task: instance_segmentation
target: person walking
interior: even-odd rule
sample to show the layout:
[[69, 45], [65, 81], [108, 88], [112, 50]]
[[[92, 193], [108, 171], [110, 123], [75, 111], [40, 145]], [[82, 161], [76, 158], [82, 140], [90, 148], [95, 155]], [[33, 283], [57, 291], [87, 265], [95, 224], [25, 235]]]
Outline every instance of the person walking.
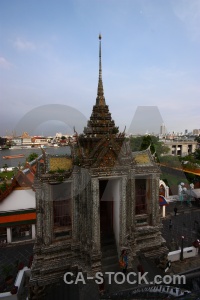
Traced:
[[125, 250], [122, 250], [120, 257], [119, 263], [121, 268], [122, 268], [124, 274], [126, 274], [128, 265], [128, 259], [127, 250], [123, 249]]

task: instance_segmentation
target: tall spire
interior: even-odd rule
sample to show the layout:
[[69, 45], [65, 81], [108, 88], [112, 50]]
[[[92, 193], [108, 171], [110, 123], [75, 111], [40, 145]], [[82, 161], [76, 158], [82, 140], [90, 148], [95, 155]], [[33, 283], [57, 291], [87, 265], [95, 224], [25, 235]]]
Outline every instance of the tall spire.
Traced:
[[106, 103], [105, 102], [104, 92], [103, 87], [102, 76], [102, 72], [101, 55], [101, 34], [99, 34], [99, 73], [98, 86], [96, 102], [96, 105], [105, 106]]

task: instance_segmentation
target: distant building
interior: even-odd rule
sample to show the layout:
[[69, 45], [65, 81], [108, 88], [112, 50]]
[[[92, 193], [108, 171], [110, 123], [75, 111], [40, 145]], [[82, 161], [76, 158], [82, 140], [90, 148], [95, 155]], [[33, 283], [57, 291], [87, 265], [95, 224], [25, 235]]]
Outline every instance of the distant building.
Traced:
[[21, 137], [22, 139], [22, 145], [25, 146], [30, 146], [32, 142], [31, 140], [31, 136], [28, 136], [30, 135], [26, 132], [24, 132]]
[[160, 133], [161, 135], [165, 135], [166, 133], [166, 128], [164, 124], [164, 122], [160, 127]]
[[200, 135], [200, 129], [193, 129], [193, 135]]
[[0, 137], [0, 146], [6, 145], [7, 138]]
[[22, 145], [22, 138], [18, 137], [20, 138], [13, 138], [12, 140], [12, 144], [17, 146]]
[[190, 154], [194, 152], [197, 148], [197, 142], [195, 141], [191, 141], [173, 140], [165, 140], [164, 142], [167, 147], [169, 147], [170, 150], [169, 150], [168, 154], [171, 155], [185, 156]]
[[35, 136], [31, 138], [31, 142], [35, 145], [41, 146], [42, 145], [47, 145], [48, 143], [48, 138], [41, 136]]

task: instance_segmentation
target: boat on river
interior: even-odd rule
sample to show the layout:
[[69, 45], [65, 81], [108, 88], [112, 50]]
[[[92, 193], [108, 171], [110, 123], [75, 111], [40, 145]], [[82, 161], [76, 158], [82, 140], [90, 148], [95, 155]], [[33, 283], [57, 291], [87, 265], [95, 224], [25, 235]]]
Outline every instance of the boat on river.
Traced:
[[3, 156], [3, 159], [9, 159], [20, 158], [26, 156], [23, 154], [19, 154], [15, 155]]

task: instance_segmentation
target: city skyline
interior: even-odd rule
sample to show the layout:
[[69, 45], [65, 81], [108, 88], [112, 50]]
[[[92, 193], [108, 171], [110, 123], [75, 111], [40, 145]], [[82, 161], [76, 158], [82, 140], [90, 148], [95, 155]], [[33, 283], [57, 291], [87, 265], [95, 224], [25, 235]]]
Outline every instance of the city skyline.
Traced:
[[[158, 133], [163, 122], [169, 132], [175, 131], [184, 133], [187, 128], [189, 132], [199, 127], [200, 63], [199, 57], [200, 35], [199, 29], [200, 23], [200, 1], [179, 0], [175, 1], [128, 1], [93, 1], [89, 0], [81, 1], [48, 1], [48, 7], [44, 1], [39, 6], [37, 2], [15, 1], [10, 4], [3, 0], [0, 4], [1, 47], [0, 54], [0, 90], [1, 100], [0, 125], [0, 135], [6, 135], [6, 131], [15, 131], [21, 121], [27, 116], [41, 107], [65, 106], [66, 110], [76, 110], [83, 116], [84, 126], [89, 118], [96, 100], [98, 76], [98, 33], [102, 33], [102, 61], [104, 94], [111, 113], [116, 125], [123, 131], [126, 125], [126, 130], [131, 132], [134, 127], [135, 133], [153, 132]], [[55, 132], [66, 131], [68, 127], [72, 128], [72, 122], [64, 121], [63, 117], [55, 119], [53, 109], [48, 118], [29, 134], [38, 134], [47, 127], [51, 128], [55, 125]], [[77, 127], [77, 119], [73, 123]], [[25, 128], [30, 124], [25, 123]]]

